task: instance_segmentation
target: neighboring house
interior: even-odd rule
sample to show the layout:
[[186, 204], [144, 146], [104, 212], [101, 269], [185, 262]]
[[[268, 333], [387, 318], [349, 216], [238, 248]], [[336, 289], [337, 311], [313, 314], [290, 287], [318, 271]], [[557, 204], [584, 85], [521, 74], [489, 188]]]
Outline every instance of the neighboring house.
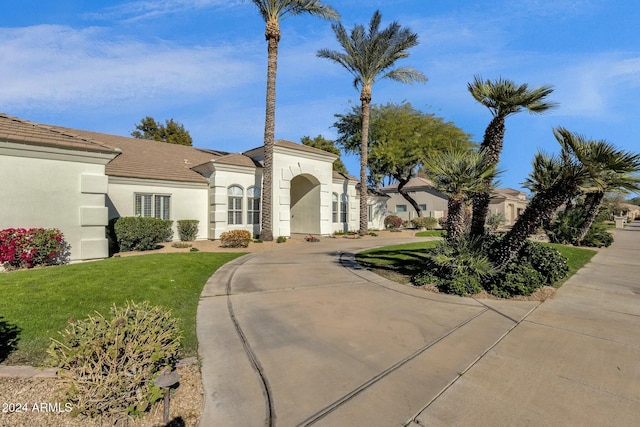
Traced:
[[[448, 197], [444, 194], [436, 190], [431, 181], [425, 178], [419, 177], [414, 177], [405, 185], [404, 189], [419, 205], [422, 211], [423, 217], [431, 217], [438, 218], [446, 216]], [[387, 203], [387, 208], [388, 214], [393, 214], [398, 216], [404, 220], [410, 220], [418, 216], [416, 211], [410, 203], [399, 193], [397, 184], [393, 184], [388, 186], [382, 187], [379, 191], [389, 196]]]
[[490, 201], [489, 210], [491, 214], [503, 214], [505, 218], [504, 226], [510, 226], [514, 225], [518, 217], [520, 216], [527, 206], [528, 202], [526, 194], [521, 191], [509, 188], [497, 188]]
[[[39, 124], [0, 114], [0, 175], [3, 185], [3, 203], [0, 208], [0, 229], [12, 227], [53, 227], [61, 229], [71, 246], [73, 261], [109, 256], [105, 229], [108, 219], [124, 216], [150, 216], [174, 220], [174, 239], [178, 237], [176, 224], [179, 219], [195, 219], [199, 221], [198, 239], [217, 239], [225, 230], [244, 229], [255, 235], [260, 232], [263, 146], [243, 153], [230, 153]], [[359, 196], [355, 178], [333, 172], [332, 165], [337, 156], [318, 149], [279, 139], [274, 146], [272, 204], [273, 230], [274, 236], [290, 236], [295, 233], [328, 235], [338, 230], [357, 230], [359, 221]], [[381, 224], [384, 218], [386, 196], [371, 197], [371, 224]]]
[[640, 218], [640, 206], [629, 203], [623, 203], [620, 205], [621, 209], [621, 215], [627, 217], [629, 221], [633, 221], [639, 218]]
[[[419, 204], [424, 216], [437, 218], [446, 217], [448, 197], [444, 194], [437, 191], [430, 180], [420, 177], [414, 177], [405, 185], [404, 190]], [[508, 188], [498, 188], [492, 197], [489, 206], [490, 212], [494, 214], [501, 213], [505, 215], [505, 226], [512, 226], [517, 219], [527, 206], [528, 201], [525, 192]], [[389, 214], [394, 214], [405, 220], [410, 220], [417, 217], [417, 212], [413, 207], [398, 191], [396, 183], [382, 188], [378, 191], [388, 195], [387, 208]]]

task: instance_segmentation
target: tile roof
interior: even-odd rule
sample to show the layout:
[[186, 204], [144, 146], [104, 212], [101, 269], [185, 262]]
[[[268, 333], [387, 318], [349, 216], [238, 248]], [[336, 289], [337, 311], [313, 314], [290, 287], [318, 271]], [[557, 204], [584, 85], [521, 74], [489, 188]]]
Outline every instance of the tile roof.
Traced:
[[[432, 181], [425, 178], [419, 177], [415, 177], [411, 178], [405, 186], [404, 189], [407, 190], [414, 188], [420, 188], [427, 187], [434, 188]], [[397, 190], [398, 186], [398, 183], [392, 184], [379, 189], [384, 192], [387, 191], [392, 191]]]
[[68, 129], [64, 129], [32, 122], [14, 117], [0, 112], [0, 140], [2, 141], [33, 145], [102, 153], [115, 153], [113, 148], [91, 139], [82, 137], [76, 132]]
[[253, 168], [262, 167], [260, 164], [248, 156], [240, 153], [231, 153], [217, 158], [212, 161], [217, 164], [227, 164], [232, 165], [249, 167]]
[[165, 180], [187, 182], [208, 182], [207, 178], [192, 170], [194, 166], [203, 164], [221, 156], [214, 153], [200, 150], [192, 147], [156, 141], [146, 140], [94, 132], [56, 127], [58, 129], [76, 133], [82, 137], [89, 138], [110, 147], [119, 149], [123, 152], [106, 166], [106, 174], [112, 176]]
[[[279, 140], [275, 140], [274, 143], [275, 146], [287, 148], [319, 155], [334, 157], [338, 157], [336, 155], [320, 149], [313, 147], [308, 146], [298, 143], [286, 140], [281, 139]], [[263, 145], [249, 150], [245, 151], [245, 153], [263, 149]]]
[[342, 179], [358, 181], [358, 178], [355, 177], [350, 175], [341, 173], [334, 170], [333, 173], [333, 179]]

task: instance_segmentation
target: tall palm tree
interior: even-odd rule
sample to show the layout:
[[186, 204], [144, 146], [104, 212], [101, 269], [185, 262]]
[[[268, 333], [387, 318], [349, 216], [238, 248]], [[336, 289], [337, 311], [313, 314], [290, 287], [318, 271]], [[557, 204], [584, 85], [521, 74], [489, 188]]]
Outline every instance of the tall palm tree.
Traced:
[[280, 26], [280, 21], [286, 17], [294, 15], [308, 14], [331, 20], [339, 20], [339, 15], [332, 7], [324, 5], [320, 0], [252, 0], [258, 9], [266, 24], [265, 33], [268, 55], [265, 126], [264, 135], [264, 157], [262, 203], [261, 224], [261, 231], [260, 236], [262, 240], [269, 241], [273, 240], [272, 213], [273, 165], [273, 154], [275, 123], [276, 81], [278, 46], [281, 37]]
[[[530, 90], [527, 84], [516, 85], [513, 81], [499, 78], [494, 81], [484, 80], [476, 75], [473, 82], [468, 84], [468, 90], [475, 99], [490, 110], [493, 117], [486, 129], [480, 150], [487, 154], [488, 161], [497, 166], [502, 151], [505, 129], [505, 120], [508, 116], [525, 110], [531, 113], [540, 114], [558, 105], [544, 100], [553, 91], [553, 87], [545, 85]], [[474, 196], [471, 232], [473, 236], [481, 236], [484, 232], [484, 226], [489, 210], [489, 204], [491, 195], [488, 190], [492, 184], [487, 181], [485, 189]]]
[[428, 158], [425, 162], [424, 166], [436, 189], [448, 196], [447, 228], [447, 241], [451, 243], [458, 241], [465, 231], [465, 205], [473, 193], [484, 187], [484, 181], [493, 181], [497, 174], [495, 166], [488, 162], [485, 154], [472, 150], [457, 149], [443, 152]]
[[418, 44], [418, 36], [407, 27], [401, 27], [397, 22], [393, 22], [384, 29], [380, 30], [381, 14], [377, 10], [371, 19], [368, 29], [361, 25], [355, 25], [349, 36], [341, 23], [332, 24], [337, 40], [345, 52], [323, 49], [317, 52], [318, 57], [330, 59], [346, 68], [354, 77], [354, 87], [360, 90], [360, 96], [362, 115], [362, 126], [360, 152], [360, 219], [359, 234], [367, 234], [368, 230], [367, 205], [367, 171], [370, 106], [372, 98], [372, 85], [383, 77], [404, 83], [422, 82], [426, 81], [426, 77], [419, 71], [413, 68], [407, 67], [392, 68], [397, 60], [408, 57], [408, 49]]

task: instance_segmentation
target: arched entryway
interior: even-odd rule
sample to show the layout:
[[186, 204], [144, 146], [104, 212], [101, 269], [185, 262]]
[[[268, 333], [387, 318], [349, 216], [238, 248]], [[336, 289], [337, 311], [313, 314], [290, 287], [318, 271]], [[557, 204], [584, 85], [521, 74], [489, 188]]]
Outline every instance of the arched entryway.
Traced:
[[320, 183], [313, 175], [303, 174], [293, 178], [291, 182], [290, 193], [291, 233], [302, 234], [320, 234]]

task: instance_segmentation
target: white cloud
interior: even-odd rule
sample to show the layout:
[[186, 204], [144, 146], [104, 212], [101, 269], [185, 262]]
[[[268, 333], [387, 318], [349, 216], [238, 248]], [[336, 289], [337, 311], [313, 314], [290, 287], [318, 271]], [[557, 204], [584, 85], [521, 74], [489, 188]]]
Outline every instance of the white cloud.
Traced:
[[251, 62], [234, 54], [232, 47], [185, 47], [166, 42], [149, 43], [127, 38], [118, 38], [105, 29], [96, 27], [78, 30], [63, 26], [44, 25], [15, 29], [0, 29], [0, 55], [4, 60], [0, 72], [0, 79], [4, 84], [3, 99], [4, 108], [18, 109], [33, 104], [67, 106], [74, 108], [99, 105], [170, 99], [173, 103], [180, 99], [221, 92], [251, 83], [261, 77], [263, 70], [256, 70]]
[[86, 14], [85, 17], [89, 19], [106, 20], [122, 20], [125, 22], [133, 22], [175, 13], [183, 13], [206, 8], [227, 8], [234, 7], [243, 3], [241, 0], [162, 0], [158, 1], [135, 1], [121, 4], [116, 6], [108, 7], [98, 12]]

